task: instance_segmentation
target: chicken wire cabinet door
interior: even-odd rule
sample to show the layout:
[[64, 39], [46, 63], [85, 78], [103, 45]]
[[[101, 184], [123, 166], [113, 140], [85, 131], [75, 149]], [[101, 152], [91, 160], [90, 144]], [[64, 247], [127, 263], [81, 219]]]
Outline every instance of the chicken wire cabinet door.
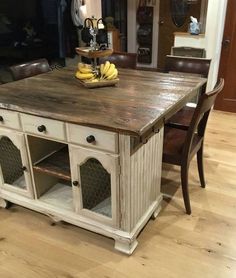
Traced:
[[118, 216], [119, 184], [119, 175], [118, 156], [82, 148], [76, 147], [71, 147], [70, 149], [72, 181], [73, 187], [75, 206], [77, 212], [82, 215], [91, 218], [104, 224], [116, 227], [118, 226]]
[[27, 155], [25, 139], [23, 135], [14, 131], [11, 131], [0, 129], [0, 190], [3, 189], [20, 194], [26, 196], [31, 197], [33, 196], [32, 189], [32, 185], [29, 164], [28, 156]]

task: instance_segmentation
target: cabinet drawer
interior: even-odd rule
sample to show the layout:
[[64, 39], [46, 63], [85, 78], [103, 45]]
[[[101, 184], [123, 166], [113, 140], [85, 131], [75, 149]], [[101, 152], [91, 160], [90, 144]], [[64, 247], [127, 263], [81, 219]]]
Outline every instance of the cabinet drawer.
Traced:
[[26, 132], [32, 133], [37, 135], [54, 139], [62, 140], [66, 140], [65, 124], [62, 122], [45, 118], [23, 114], [21, 114], [23, 129]]
[[104, 150], [115, 153], [118, 153], [118, 137], [116, 133], [103, 130], [86, 127], [72, 124], [68, 124], [68, 136], [69, 142], [70, 142], [97, 149]]
[[20, 119], [19, 114], [18, 112], [10, 111], [2, 109], [0, 109], [0, 127], [6, 127], [16, 129], [21, 129]]

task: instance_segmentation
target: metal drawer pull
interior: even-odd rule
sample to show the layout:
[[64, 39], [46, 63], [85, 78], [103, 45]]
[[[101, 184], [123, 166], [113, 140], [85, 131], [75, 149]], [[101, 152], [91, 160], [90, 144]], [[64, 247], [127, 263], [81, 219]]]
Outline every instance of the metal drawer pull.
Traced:
[[87, 137], [86, 140], [88, 143], [92, 143], [96, 141], [95, 137], [92, 135], [91, 135]]
[[37, 127], [39, 128], [37, 128], [39, 132], [45, 132], [46, 131], [46, 127], [43, 125], [39, 126]]
[[73, 184], [74, 186], [78, 186], [79, 184], [79, 182], [78, 181], [74, 181]]

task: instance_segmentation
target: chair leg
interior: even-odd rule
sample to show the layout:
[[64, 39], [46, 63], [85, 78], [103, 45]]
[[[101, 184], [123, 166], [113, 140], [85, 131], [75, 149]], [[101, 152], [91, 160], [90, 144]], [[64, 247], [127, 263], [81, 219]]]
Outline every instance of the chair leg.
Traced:
[[197, 153], [197, 160], [198, 168], [199, 176], [202, 189], [203, 187], [204, 189], [206, 185], [205, 182], [204, 174], [203, 159], [203, 144], [202, 146]]
[[181, 176], [182, 190], [183, 196], [186, 212], [186, 213], [190, 215], [191, 213], [191, 208], [189, 196], [188, 185], [188, 172], [189, 166], [187, 165], [182, 165], [181, 168]]

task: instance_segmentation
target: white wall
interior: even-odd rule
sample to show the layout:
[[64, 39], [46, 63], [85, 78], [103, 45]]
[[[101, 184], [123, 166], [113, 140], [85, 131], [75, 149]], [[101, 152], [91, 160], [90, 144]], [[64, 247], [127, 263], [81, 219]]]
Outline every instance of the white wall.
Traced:
[[96, 16], [94, 17], [98, 19], [101, 18], [102, 14], [101, 0], [85, 0], [87, 12], [87, 17], [89, 17]]
[[221, 51], [221, 46], [223, 37], [225, 17], [226, 13], [227, 4], [227, 0], [208, 0], [208, 8], [206, 26], [205, 39], [206, 37], [206, 44], [207, 58], [212, 58], [212, 63], [209, 75], [208, 90], [211, 90], [214, 86], [217, 80]]
[[205, 48], [207, 57], [208, 58], [212, 59], [211, 66], [208, 79], [208, 83], [207, 90], [212, 90], [217, 81], [219, 65], [221, 52], [221, 45], [223, 36], [225, 17], [227, 5], [227, 0], [208, 0], [208, 4], [205, 35], [203, 38], [196, 36], [189, 36], [185, 37], [181, 36], [176, 37], [175, 42], [175, 46], [184, 46]]

